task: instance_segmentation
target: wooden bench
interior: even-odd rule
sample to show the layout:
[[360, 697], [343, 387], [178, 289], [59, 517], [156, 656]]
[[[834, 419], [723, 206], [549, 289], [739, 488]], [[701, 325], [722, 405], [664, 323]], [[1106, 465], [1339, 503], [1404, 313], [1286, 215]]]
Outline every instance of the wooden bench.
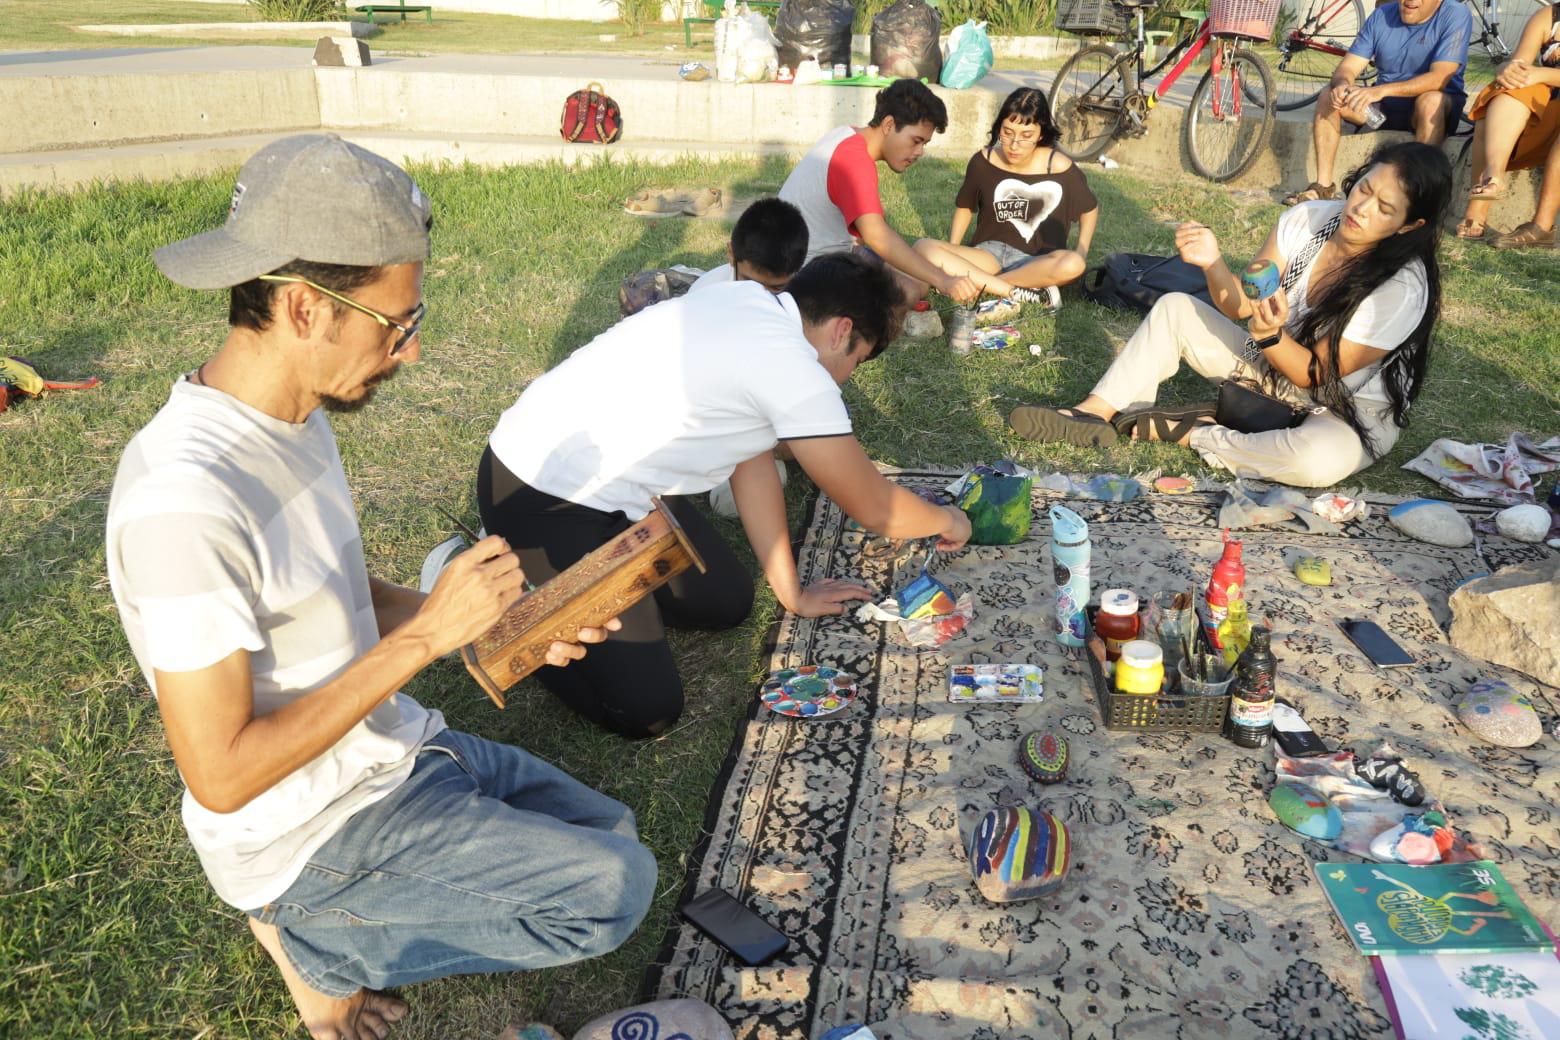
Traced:
[[[696, 24], [714, 24], [722, 14], [725, 0], [702, 0], [702, 6], [712, 16], [700, 17], [689, 16], [683, 19], [685, 46], [692, 48], [691, 25]], [[780, 6], [780, 0], [747, 0], [747, 6], [751, 9], [759, 10], [771, 13], [777, 11]]]
[[400, 20], [404, 23], [407, 19], [407, 14], [421, 12], [425, 14], [428, 23], [432, 24], [432, 6], [397, 3], [389, 3], [383, 4], [373, 3], [353, 7], [354, 11], [365, 14], [370, 22], [374, 22], [376, 13], [400, 13]]

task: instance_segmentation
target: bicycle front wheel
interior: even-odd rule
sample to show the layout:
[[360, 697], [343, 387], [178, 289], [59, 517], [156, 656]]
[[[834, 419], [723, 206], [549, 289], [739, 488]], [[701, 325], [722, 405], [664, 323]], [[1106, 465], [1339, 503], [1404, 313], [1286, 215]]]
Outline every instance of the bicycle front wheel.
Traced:
[[1089, 161], [1100, 155], [1113, 139], [1124, 111], [1126, 91], [1125, 71], [1129, 58], [1102, 44], [1093, 44], [1083, 48], [1064, 64], [1053, 83], [1051, 97], [1052, 116], [1059, 130], [1058, 148], [1075, 161]]
[[1284, 32], [1276, 42], [1279, 54], [1275, 69], [1276, 106], [1279, 111], [1291, 111], [1312, 106], [1357, 35], [1365, 17], [1362, 0], [1301, 0], [1296, 24]]
[[1274, 118], [1274, 88], [1272, 76], [1265, 62], [1252, 51], [1219, 43], [1225, 49], [1221, 61], [1216, 61], [1197, 86], [1183, 124], [1183, 140], [1192, 165], [1197, 174], [1216, 182], [1229, 181], [1244, 172], [1258, 156], [1269, 135]]

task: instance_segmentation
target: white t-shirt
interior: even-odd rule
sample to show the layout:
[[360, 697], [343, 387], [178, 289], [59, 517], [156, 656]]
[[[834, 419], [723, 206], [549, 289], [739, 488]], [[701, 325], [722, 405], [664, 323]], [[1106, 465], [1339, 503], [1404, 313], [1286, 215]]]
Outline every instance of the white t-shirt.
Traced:
[[735, 280], [733, 265], [728, 263], [720, 265], [705, 272], [697, 278], [687, 290], [691, 293], [714, 285], [730, 283]]
[[851, 427], [840, 390], [803, 334], [802, 319], [790, 294], [773, 295], [757, 282], [743, 281], [715, 286], [649, 307], [612, 327], [532, 383], [500, 419], [488, 442], [497, 458], [521, 481], [550, 495], [606, 512], [621, 511], [634, 522], [652, 509], [651, 495], [703, 493], [727, 479], [738, 464], [772, 449], [779, 440], [850, 434]]
[[[1397, 348], [1414, 332], [1423, 316], [1429, 295], [1423, 264], [1416, 258], [1377, 288], [1361, 303], [1345, 328], [1344, 339], [1388, 352]], [[1343, 200], [1320, 200], [1294, 206], [1281, 217], [1277, 226], [1277, 248], [1286, 271], [1292, 258], [1345, 206]], [[1343, 381], [1356, 400], [1389, 403], [1380, 373], [1384, 358], [1346, 376]], [[1288, 290], [1289, 316], [1285, 324], [1292, 335], [1299, 329], [1310, 308], [1307, 297], [1316, 268], [1313, 262], [1303, 278]]]
[[[355, 510], [329, 422], [319, 409], [298, 425], [263, 414], [221, 391], [179, 380], [162, 410], [128, 443], [118, 468], [107, 514], [106, 556], [114, 599], [136, 660], [156, 694], [155, 672], [199, 671], [241, 649], [249, 650], [254, 714], [268, 714], [329, 682], [379, 641]], [[216, 813], [200, 805], [185, 787], [181, 817], [217, 896], [238, 909], [255, 909], [280, 897], [301, 872], [307, 860], [351, 815], [388, 794], [411, 773], [418, 748], [445, 727], [442, 715], [395, 693], [323, 753], [232, 813]]]

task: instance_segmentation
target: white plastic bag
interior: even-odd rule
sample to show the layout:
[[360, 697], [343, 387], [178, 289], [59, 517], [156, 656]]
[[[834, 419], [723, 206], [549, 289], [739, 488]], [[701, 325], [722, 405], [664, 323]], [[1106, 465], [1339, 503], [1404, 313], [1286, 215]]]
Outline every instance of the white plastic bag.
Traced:
[[822, 81], [823, 77], [821, 66], [815, 58], [806, 58], [795, 69], [794, 74], [793, 85], [799, 86], [810, 85]]
[[766, 82], [774, 79], [778, 69], [778, 52], [776, 47], [761, 39], [751, 37], [741, 44], [736, 55], [736, 81], [745, 83], [758, 82]]

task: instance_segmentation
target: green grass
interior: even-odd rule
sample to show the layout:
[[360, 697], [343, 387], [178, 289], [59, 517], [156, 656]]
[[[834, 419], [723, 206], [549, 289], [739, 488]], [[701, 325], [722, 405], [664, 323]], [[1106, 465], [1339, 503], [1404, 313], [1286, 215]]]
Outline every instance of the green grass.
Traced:
[[[620, 21], [597, 23], [443, 11], [434, 0], [434, 23], [428, 24], [420, 13], [401, 23], [396, 16], [380, 15], [381, 32], [368, 40], [371, 49], [376, 52], [572, 53], [594, 51], [613, 54], [676, 57], [685, 53], [681, 22], [649, 24], [643, 36], [632, 36]], [[313, 47], [312, 41], [254, 35], [253, 31], [203, 38], [142, 36], [131, 37], [79, 31], [82, 24], [252, 23], [260, 20], [251, 7], [179, 0], [0, 0], [0, 51], [179, 46], [186, 47], [238, 43]], [[691, 54], [712, 54], [709, 27], [700, 25]], [[617, 37], [608, 43], [599, 39], [603, 34]]]
[[[168, 284], [149, 262], [153, 247], [220, 222], [228, 201], [230, 177], [106, 188], [75, 195], [28, 195], [0, 205], [0, 350], [30, 357], [52, 377], [103, 375], [103, 388], [26, 402], [0, 416], [0, 842], [0, 1037], [270, 1037], [290, 1035], [295, 1019], [279, 980], [240, 920], [209, 891], [177, 819], [179, 786], [154, 708], [123, 639], [106, 584], [101, 534], [112, 473], [125, 442], [165, 401], [171, 380], [205, 359], [224, 335], [224, 301]], [[416, 171], [439, 211], [426, 288], [430, 311], [421, 363], [390, 385], [368, 411], [335, 422], [374, 574], [413, 584], [425, 551], [449, 533], [435, 502], [474, 520], [473, 467], [492, 423], [528, 381], [614, 321], [618, 280], [645, 265], [718, 262], [727, 228], [712, 221], [637, 221], [621, 214], [617, 201], [639, 187], [714, 183], [747, 198], [776, 190], [785, 168], [774, 163], [664, 166], [612, 162], [570, 171], [557, 166]], [[736, 633], [676, 638], [690, 702], [677, 731], [653, 743], [630, 745], [579, 723], [528, 683], [501, 714], [453, 662], [436, 663], [407, 688], [470, 732], [523, 745], [632, 805], [661, 867], [658, 899], [640, 933], [613, 956], [562, 970], [436, 982], [411, 989], [412, 1021], [395, 1035], [413, 1038], [488, 1037], [535, 1015], [567, 1029], [631, 999], [669, 919], [719, 766], [765, 662], [761, 651], [775, 605], [765, 589], [752, 621]], [[1045, 346], [1043, 359], [1016, 348], [955, 362], [940, 342], [904, 343], [859, 373], [847, 394], [864, 443], [884, 463], [951, 465], [1010, 456], [1044, 468], [1204, 471], [1191, 453], [1164, 446], [1054, 452], [1012, 440], [1002, 418], [1015, 402], [1079, 400], [1134, 322], [1071, 297], [1058, 317], [1025, 321], [1023, 342]], [[1555, 351], [1557, 258], [1447, 242], [1447, 308], [1428, 387], [1396, 452], [1360, 478], [1371, 489], [1434, 492], [1432, 486], [1397, 467], [1437, 436], [1501, 441], [1513, 427], [1547, 435], [1560, 411], [1560, 362]], [[1193, 214], [1216, 228], [1232, 262], [1254, 253], [1279, 208], [1184, 177], [1150, 182], [1117, 173], [1090, 175], [1105, 208], [1095, 259], [1114, 249], [1168, 252], [1173, 219]], [[963, 163], [929, 161], [884, 183], [893, 223], [909, 235], [942, 234]], [[802, 487], [792, 481], [793, 526], [800, 531]], [[1183, 375], [1172, 392], [1188, 399], [1203, 389]], [[723, 528], [746, 551], [737, 525]]]

